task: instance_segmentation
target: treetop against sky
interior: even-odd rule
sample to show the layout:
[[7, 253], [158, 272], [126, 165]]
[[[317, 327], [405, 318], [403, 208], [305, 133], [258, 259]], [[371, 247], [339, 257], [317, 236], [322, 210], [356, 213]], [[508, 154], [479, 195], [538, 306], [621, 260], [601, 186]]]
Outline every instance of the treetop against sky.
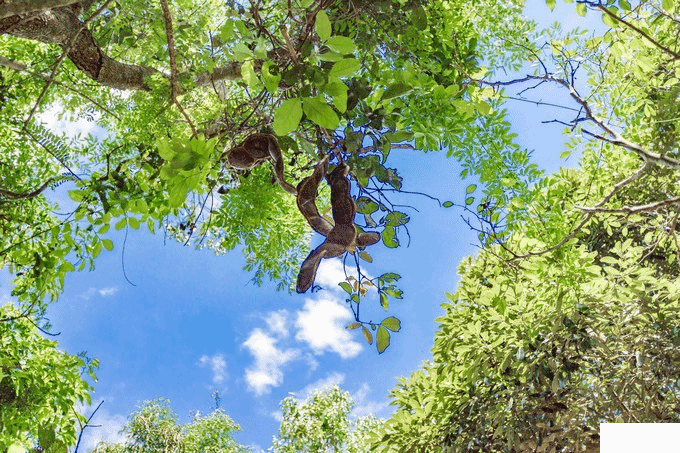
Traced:
[[[544, 3], [458, 1], [354, 1], [151, 2], [54, 0], [40, 3], [0, 3], [0, 216], [4, 306], [1, 315], [3, 350], [0, 383], [0, 444], [20, 448], [89, 449], [102, 439], [115, 451], [126, 438], [118, 432], [141, 401], [157, 401], [137, 409], [126, 428], [127, 438], [146, 443], [156, 435], [138, 428], [148, 417], [167, 417], [169, 430], [157, 436], [191, 450], [202, 435], [216, 429], [259, 451], [279, 432], [278, 451], [304, 450], [318, 441], [345, 451], [362, 451], [365, 430], [376, 447], [425, 451], [476, 444], [489, 448], [595, 448], [597, 420], [670, 421], [677, 395], [673, 350], [677, 276], [678, 64], [676, 7], [671, 1]], [[337, 389], [313, 398], [313, 390], [333, 384], [350, 390], [355, 403], [351, 416], [378, 415], [388, 422], [364, 419], [296, 439], [295, 414], [349, 414], [349, 398]], [[649, 396], [646, 407], [625, 383], [633, 378]], [[66, 385], [53, 385], [48, 368], [66, 379]], [[58, 346], [43, 337], [60, 331]], [[592, 387], [607, 397], [591, 399]], [[292, 391], [301, 399], [283, 400]]]

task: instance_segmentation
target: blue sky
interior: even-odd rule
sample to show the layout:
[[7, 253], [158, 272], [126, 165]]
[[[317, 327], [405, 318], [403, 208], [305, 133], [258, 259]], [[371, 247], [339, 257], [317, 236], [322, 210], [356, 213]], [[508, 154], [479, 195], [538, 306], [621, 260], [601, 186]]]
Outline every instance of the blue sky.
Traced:
[[[403, 195], [403, 203], [418, 207], [419, 212], [409, 211], [411, 246], [391, 250], [377, 245], [370, 249], [374, 262], [363, 266], [372, 275], [395, 271], [403, 276], [399, 285], [404, 291], [404, 300], [391, 302], [389, 314], [402, 319], [402, 331], [392, 336], [392, 344], [382, 356], [365, 343], [359, 331], [344, 330], [351, 316], [337, 283], [343, 279], [340, 259], [324, 260], [316, 280], [325, 290], [304, 295], [277, 293], [273, 282], [257, 287], [249, 283], [251, 275], [240, 270], [244, 263], [240, 250], [218, 257], [208, 250], [198, 251], [145, 231], [129, 230], [124, 259], [126, 274], [135, 287], [126, 282], [122, 269], [123, 233], [114, 236], [115, 250], [101, 255], [95, 271], [69, 275], [63, 297], [47, 312], [62, 347], [72, 353], [83, 351], [101, 361], [92, 405], [105, 401], [93, 422], [102, 426], [86, 430], [82, 452], [94, 446], [98, 440], [116, 441], [128, 415], [141, 401], [162, 397], [168, 398], [182, 422], [188, 422], [195, 411], [208, 412], [214, 405], [211, 394], [219, 390], [223, 408], [243, 429], [236, 440], [266, 450], [279, 426], [278, 402], [291, 393], [303, 397], [313, 389], [335, 383], [351, 393], [356, 403], [353, 415], [389, 416], [387, 395], [399, 376], [406, 376], [428, 359], [444, 293], [455, 291], [457, 262], [475, 251], [476, 236], [462, 220], [459, 208], [444, 209], [423, 196]], [[469, 182], [459, 180], [460, 167], [443, 152], [426, 154], [416, 151], [393, 150], [388, 161], [404, 177], [404, 189], [462, 203]], [[536, 150], [535, 158], [541, 167], [553, 171], [560, 165], [561, 126], [540, 124], [541, 120], [556, 118], [557, 112], [521, 103], [510, 104], [510, 115], [520, 145]], [[552, 15], [542, 0], [529, 0], [529, 15], [545, 23], [559, 19], [566, 30], [579, 20], [572, 5], [560, 4]], [[373, 299], [372, 318], [378, 320], [385, 316]], [[6, 275], [0, 287], [0, 297], [7, 299]], [[555, 93], [545, 92], [534, 99], [552, 100]], [[588, 19], [600, 20], [590, 11]]]

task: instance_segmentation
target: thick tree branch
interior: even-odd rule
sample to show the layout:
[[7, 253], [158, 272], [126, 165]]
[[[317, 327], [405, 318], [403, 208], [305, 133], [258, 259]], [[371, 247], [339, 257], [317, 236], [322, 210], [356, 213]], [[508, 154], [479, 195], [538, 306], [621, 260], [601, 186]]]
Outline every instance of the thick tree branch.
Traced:
[[0, 19], [4, 19], [16, 15], [44, 11], [55, 8], [66, 6], [77, 3], [80, 3], [81, 0], [16, 0], [11, 3], [4, 3], [0, 5]]

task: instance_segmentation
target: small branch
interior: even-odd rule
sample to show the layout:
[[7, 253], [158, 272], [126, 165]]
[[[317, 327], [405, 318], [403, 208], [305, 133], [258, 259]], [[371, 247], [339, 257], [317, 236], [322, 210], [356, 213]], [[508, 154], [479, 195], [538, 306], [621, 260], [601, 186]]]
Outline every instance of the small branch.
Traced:
[[619, 208], [584, 207], [580, 206], [575, 206], [579, 209], [585, 212], [592, 213], [620, 213], [631, 214], [648, 211], [652, 211], [662, 207], [676, 205], [680, 205], [680, 197], [678, 197], [651, 203], [645, 205], [631, 206], [626, 206]]
[[535, 252], [530, 252], [520, 255], [516, 255], [511, 259], [517, 259], [526, 258], [532, 256], [539, 256], [557, 249], [576, 236], [592, 217], [598, 212], [609, 212], [605, 210], [600, 211], [601, 207], [605, 204], [617, 193], [626, 186], [642, 176], [647, 171], [651, 164], [649, 162], [645, 162], [645, 164], [633, 174], [616, 184], [610, 193], [603, 198], [594, 208], [582, 208], [577, 206], [577, 208], [585, 211], [586, 215], [578, 225], [574, 228], [570, 234], [554, 245], [545, 249]]
[[167, 0], [160, 0], [166, 27], [166, 33], [170, 63], [171, 73], [171, 98], [173, 103], [177, 106], [179, 111], [185, 118], [192, 130], [193, 137], [197, 137], [198, 133], [192, 121], [177, 99], [178, 91], [179, 93], [177, 70], [175, 45], [171, 14]]
[[87, 420], [85, 425], [82, 425], [79, 420], [80, 427], [80, 431], [76, 445], [73, 453], [77, 453], [82, 437], [84, 431], [87, 427], [94, 426], [89, 424], [92, 419], [104, 402], [104, 400], [102, 400], [97, 406], [90, 416]]
[[39, 188], [31, 192], [25, 193], [17, 193], [4, 189], [0, 188], [0, 194], [5, 195], [10, 198], [15, 200], [22, 199], [26, 199], [33, 198], [37, 196], [45, 190], [49, 184], [53, 182], [54, 178], [49, 178], [46, 182], [42, 184]]

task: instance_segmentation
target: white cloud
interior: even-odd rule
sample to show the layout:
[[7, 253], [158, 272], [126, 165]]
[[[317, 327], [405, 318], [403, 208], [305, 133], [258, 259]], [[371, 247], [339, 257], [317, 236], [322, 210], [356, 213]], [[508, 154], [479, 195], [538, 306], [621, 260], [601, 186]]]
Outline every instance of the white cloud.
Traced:
[[287, 310], [282, 309], [275, 312], [271, 312], [264, 318], [266, 322], [270, 332], [277, 335], [282, 338], [288, 337], [289, 333], [287, 325], [288, 323], [289, 314]]
[[308, 385], [298, 392], [293, 392], [297, 399], [305, 399], [310, 396], [317, 391], [322, 391], [327, 390], [331, 387], [335, 385], [340, 387], [345, 380], [345, 374], [337, 372], [333, 372], [326, 377], [318, 380]]
[[89, 301], [98, 294], [98, 295], [102, 297], [106, 297], [111, 296], [117, 293], [118, 289], [117, 287], [108, 287], [99, 289], [91, 287], [84, 292], [77, 296], [86, 301]]
[[363, 348], [361, 344], [353, 340], [353, 336], [344, 326], [354, 319], [348, 307], [332, 297], [317, 296], [316, 300], [307, 299], [303, 308], [297, 315], [295, 325], [299, 329], [296, 335], [296, 339], [307, 343], [317, 355], [327, 350], [338, 354], [344, 359], [355, 357]]
[[117, 293], [118, 289], [117, 287], [106, 287], [108, 288], [103, 288], [98, 290], [99, 295], [103, 296], [104, 297], [113, 295]]
[[102, 138], [108, 137], [110, 133], [98, 125], [96, 121], [89, 121], [85, 118], [80, 118], [74, 122], [56, 119], [64, 110], [63, 106], [57, 103], [51, 105], [47, 111], [39, 115], [39, 118], [46, 126], [57, 134], [65, 132], [68, 137], [74, 137], [79, 134], [90, 134]]
[[337, 284], [346, 280], [345, 271], [343, 268], [342, 260], [338, 259], [330, 259], [328, 260], [322, 260], [318, 268], [315, 280], [315, 284], [320, 285], [323, 289], [333, 291], [343, 291]]
[[[345, 270], [341, 259], [329, 259], [327, 260], [322, 260], [317, 271], [315, 279], [315, 283], [321, 286], [324, 290], [328, 290], [334, 292], [340, 292], [344, 294], [344, 290], [337, 285], [341, 282], [346, 281], [346, 275], [354, 277], [356, 280], [357, 276], [356, 267], [352, 266], [348, 266]], [[361, 273], [369, 279], [374, 278], [363, 269]]]
[[271, 391], [271, 387], [276, 387], [282, 384], [283, 378], [283, 366], [300, 355], [300, 351], [295, 349], [282, 349], [277, 346], [278, 339], [256, 327], [242, 346], [248, 349], [255, 359], [255, 365], [245, 370], [245, 379], [250, 389], [258, 396]]
[[209, 366], [212, 371], [212, 382], [217, 385], [218, 385], [224, 382], [228, 375], [226, 370], [227, 364], [225, 359], [223, 355], [218, 353], [211, 357], [207, 355], [201, 356], [199, 360], [199, 366], [204, 367]]
[[370, 387], [367, 383], [363, 383], [361, 387], [355, 392], [352, 395], [353, 400], [355, 401], [355, 405], [350, 415], [353, 417], [361, 417], [371, 415], [373, 415], [377, 417], [386, 416], [386, 411], [390, 405], [386, 399], [381, 402], [374, 401], [367, 398], [370, 391]]

